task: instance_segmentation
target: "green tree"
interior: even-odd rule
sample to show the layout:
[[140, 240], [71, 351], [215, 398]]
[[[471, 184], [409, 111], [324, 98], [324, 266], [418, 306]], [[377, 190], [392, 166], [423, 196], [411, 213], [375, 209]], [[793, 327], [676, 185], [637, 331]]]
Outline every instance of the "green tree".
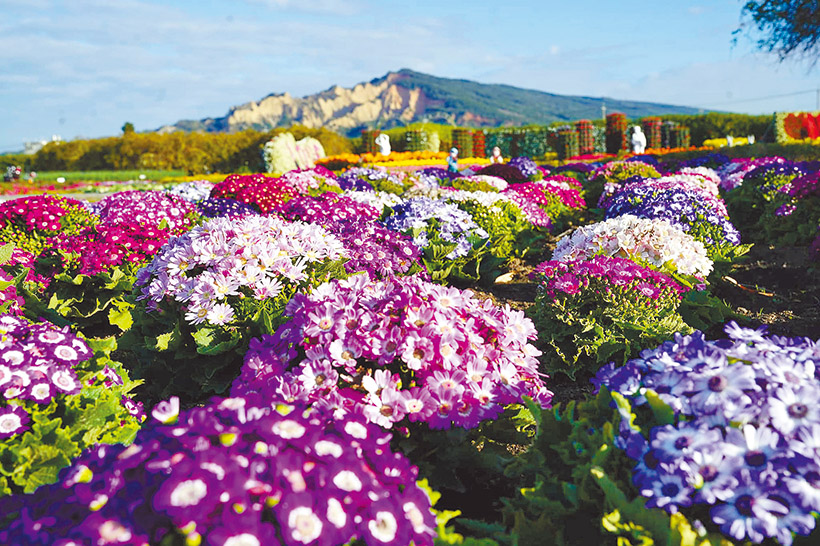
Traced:
[[762, 1], [747, 1], [742, 10], [741, 17], [750, 19], [762, 36], [757, 42], [758, 48], [777, 54], [781, 61], [790, 56], [801, 56], [809, 59], [812, 65], [817, 62], [817, 54], [820, 50], [820, 3], [816, 0], [764, 0]]
[[135, 129], [133, 123], [129, 122], [125, 122], [125, 123], [122, 128], [122, 130], [123, 134], [134, 133]]

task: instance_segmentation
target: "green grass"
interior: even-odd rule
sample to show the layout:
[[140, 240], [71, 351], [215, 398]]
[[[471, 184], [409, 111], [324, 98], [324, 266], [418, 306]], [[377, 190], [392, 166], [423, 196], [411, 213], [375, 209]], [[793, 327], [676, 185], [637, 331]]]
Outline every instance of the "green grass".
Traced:
[[[145, 180], [159, 180], [164, 178], [185, 176], [187, 172], [180, 170], [125, 170], [121, 171], [86, 171], [64, 172], [53, 171], [43, 172], [37, 172], [36, 181], [42, 183], [44, 182], [55, 183], [59, 177], [65, 178], [65, 183], [84, 182], [109, 181], [126, 181], [131, 180], [138, 181], [141, 174], [145, 174]], [[20, 181], [25, 181], [27, 173], [24, 173]]]

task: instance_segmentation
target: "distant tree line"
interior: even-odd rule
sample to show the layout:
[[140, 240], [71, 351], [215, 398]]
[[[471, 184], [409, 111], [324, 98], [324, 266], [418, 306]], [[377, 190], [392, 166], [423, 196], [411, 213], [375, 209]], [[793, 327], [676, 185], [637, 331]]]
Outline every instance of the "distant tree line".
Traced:
[[292, 133], [297, 140], [310, 135], [321, 142], [328, 155], [352, 152], [352, 140], [324, 128], [315, 129], [299, 126], [262, 132], [250, 130], [234, 133], [191, 133], [175, 132], [166, 134], [125, 131], [122, 136], [93, 139], [82, 139], [49, 143], [33, 155], [11, 154], [0, 157], [0, 162], [21, 164], [26, 170], [43, 171], [76, 171], [148, 169], [153, 170], [184, 170], [192, 174], [214, 173], [259, 172], [264, 170], [262, 151], [263, 145], [276, 135], [286, 132]]
[[[262, 149], [265, 143], [278, 134], [290, 131], [297, 140], [309, 136], [321, 141], [327, 155], [364, 151], [365, 147], [361, 138], [351, 139], [324, 128], [313, 129], [298, 125], [266, 131], [249, 130], [233, 133], [174, 132], [166, 134], [134, 132], [125, 126], [123, 136], [49, 143], [34, 155], [8, 154], [0, 156], [0, 167], [13, 164], [22, 166], [26, 171], [74, 171], [147, 169], [166, 170], [184, 170], [192, 174], [248, 172], [262, 172], [264, 168]], [[712, 112], [700, 115], [664, 115], [663, 120], [677, 122], [690, 128], [691, 144], [699, 147], [706, 139], [723, 137], [727, 135], [740, 136], [754, 135], [758, 141], [774, 141], [773, 115], [750, 115]], [[440, 133], [442, 149], [451, 145], [453, 127], [428, 124], [411, 125]], [[408, 128], [396, 128], [389, 131], [394, 150], [400, 151]], [[487, 129], [488, 133], [514, 129], [508, 128]], [[527, 127], [520, 131], [540, 129], [540, 135], [545, 127]], [[629, 123], [640, 123], [639, 119]], [[598, 120], [592, 121], [601, 126]]]

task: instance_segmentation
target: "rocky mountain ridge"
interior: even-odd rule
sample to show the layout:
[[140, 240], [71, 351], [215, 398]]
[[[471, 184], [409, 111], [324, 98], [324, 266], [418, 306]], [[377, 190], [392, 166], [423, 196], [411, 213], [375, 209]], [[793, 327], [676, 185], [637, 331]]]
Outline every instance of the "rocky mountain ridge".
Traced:
[[364, 128], [388, 128], [423, 121], [478, 127], [515, 126], [526, 124], [546, 124], [554, 121], [601, 117], [602, 104], [610, 111], [622, 111], [630, 118], [669, 113], [697, 113], [696, 109], [688, 107], [600, 98], [559, 95], [496, 84], [484, 84], [470, 81], [441, 78], [404, 69], [347, 89], [337, 85], [319, 93], [302, 97], [293, 97], [289, 93], [275, 94], [233, 108], [223, 117], [198, 120], [185, 120], [160, 128], [159, 132], [185, 131], [232, 132], [250, 128], [265, 130], [299, 123], [312, 128], [322, 127], [355, 137]]

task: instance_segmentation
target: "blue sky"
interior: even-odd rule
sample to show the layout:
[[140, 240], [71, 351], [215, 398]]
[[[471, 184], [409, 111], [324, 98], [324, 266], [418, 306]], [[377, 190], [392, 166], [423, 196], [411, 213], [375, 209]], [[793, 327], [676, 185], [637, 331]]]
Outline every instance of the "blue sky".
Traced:
[[555, 93], [649, 101], [750, 113], [770, 113], [776, 110], [815, 110], [820, 72], [796, 61], [779, 63], [774, 56], [756, 51], [752, 38], [742, 37], [733, 46], [731, 33], [739, 27], [742, 1], [679, 2], [562, 0], [550, 1], [330, 0], [180, 0], [169, 2], [142, 0], [0, 0], [0, 153], [22, 149], [22, 142], [60, 135], [65, 139], [117, 135], [128, 120], [141, 132], [180, 120], [222, 116], [230, 107], [275, 93], [311, 94], [335, 85], [350, 86], [404, 67], [439, 76], [506, 84]]

